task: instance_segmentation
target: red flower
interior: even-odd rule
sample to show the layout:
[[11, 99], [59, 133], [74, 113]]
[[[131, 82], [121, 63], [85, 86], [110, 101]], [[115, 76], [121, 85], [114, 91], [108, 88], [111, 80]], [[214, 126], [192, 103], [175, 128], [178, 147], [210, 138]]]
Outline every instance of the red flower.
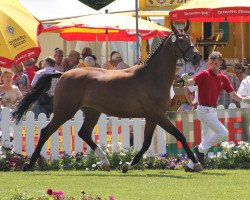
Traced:
[[53, 193], [52, 189], [48, 189], [47, 192], [48, 195], [52, 195]]

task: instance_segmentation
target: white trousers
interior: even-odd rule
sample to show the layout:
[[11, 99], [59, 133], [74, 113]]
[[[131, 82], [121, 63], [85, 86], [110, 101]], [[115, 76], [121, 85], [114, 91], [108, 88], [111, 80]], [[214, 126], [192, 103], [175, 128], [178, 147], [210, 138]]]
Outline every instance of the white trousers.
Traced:
[[[202, 133], [202, 138], [198, 148], [199, 152], [206, 154], [208, 152], [209, 148], [213, 146], [214, 144], [227, 140], [228, 135], [228, 131], [223, 124], [219, 121], [216, 108], [209, 107], [203, 106], [198, 105], [197, 110], [196, 110], [198, 118], [201, 122], [202, 130], [201, 135]], [[191, 160], [188, 164], [188, 166], [192, 168], [193, 164]]]
[[199, 152], [203, 153], [207, 153], [210, 147], [211, 147], [215, 144], [224, 141], [222, 140], [227, 140], [228, 135], [228, 131], [223, 124], [219, 121], [216, 108], [209, 107], [203, 106], [198, 106], [197, 109], [197, 114], [198, 118], [201, 122], [202, 128], [202, 137], [201, 142], [199, 146]]

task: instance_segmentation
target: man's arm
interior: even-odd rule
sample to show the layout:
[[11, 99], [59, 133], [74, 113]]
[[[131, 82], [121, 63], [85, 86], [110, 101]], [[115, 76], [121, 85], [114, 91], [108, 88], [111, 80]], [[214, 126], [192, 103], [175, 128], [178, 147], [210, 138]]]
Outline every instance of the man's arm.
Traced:
[[244, 97], [239, 94], [238, 94], [234, 91], [230, 92], [229, 94], [231, 97], [232, 98], [236, 101], [245, 103], [250, 104], [250, 98], [248, 97]]

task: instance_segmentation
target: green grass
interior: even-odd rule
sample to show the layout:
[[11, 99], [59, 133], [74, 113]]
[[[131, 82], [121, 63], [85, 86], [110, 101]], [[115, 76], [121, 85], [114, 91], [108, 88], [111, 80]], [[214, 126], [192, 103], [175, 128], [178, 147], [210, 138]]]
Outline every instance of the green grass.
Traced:
[[188, 173], [178, 170], [173, 171], [169, 170], [150, 170], [142, 171], [134, 170], [124, 174], [118, 171], [107, 172], [99, 171], [70, 171], [48, 172], [0, 172], [0, 199], [9, 195], [16, 187], [21, 191], [27, 191], [28, 194], [38, 196], [46, 192], [48, 188], [55, 190], [63, 190], [67, 196], [73, 196], [79, 198], [82, 191], [85, 191], [87, 194], [100, 195], [105, 198], [112, 194], [117, 200], [157, 200], [180, 199], [184, 200], [213, 199], [221, 199], [225, 200], [234, 199], [241, 200], [246, 199], [250, 199], [250, 170], [207, 170], [201, 173]]

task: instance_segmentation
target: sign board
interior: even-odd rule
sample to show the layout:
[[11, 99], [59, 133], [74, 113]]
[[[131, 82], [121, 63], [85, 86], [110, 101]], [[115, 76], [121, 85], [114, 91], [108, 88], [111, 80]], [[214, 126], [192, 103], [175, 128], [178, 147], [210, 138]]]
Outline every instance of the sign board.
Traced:
[[153, 8], [153, 9], [157, 9], [162, 8], [171, 10], [185, 3], [190, 0], [145, 0], [145, 3], [146, 9], [150, 9], [149, 10]]

